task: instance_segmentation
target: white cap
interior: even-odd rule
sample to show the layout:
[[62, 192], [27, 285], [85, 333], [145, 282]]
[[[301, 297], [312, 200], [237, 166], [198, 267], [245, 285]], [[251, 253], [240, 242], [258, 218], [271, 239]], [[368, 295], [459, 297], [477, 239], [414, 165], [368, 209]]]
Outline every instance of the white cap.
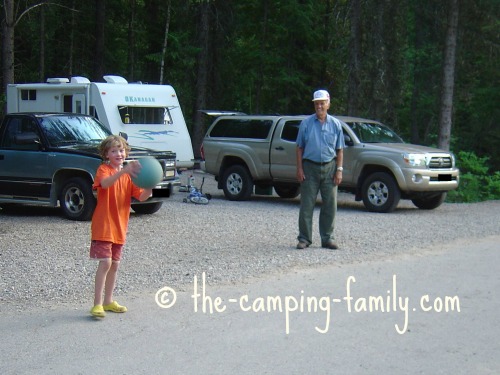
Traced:
[[329, 101], [330, 100], [330, 96], [327, 90], [318, 90], [314, 92], [312, 101], [325, 100]]

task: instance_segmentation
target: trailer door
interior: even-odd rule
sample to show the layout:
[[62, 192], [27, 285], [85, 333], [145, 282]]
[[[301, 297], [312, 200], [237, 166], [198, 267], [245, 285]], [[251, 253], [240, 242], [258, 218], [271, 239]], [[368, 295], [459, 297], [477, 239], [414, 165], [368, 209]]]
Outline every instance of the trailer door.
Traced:
[[71, 112], [83, 114], [86, 114], [86, 99], [84, 94], [74, 94], [72, 100], [72, 110]]

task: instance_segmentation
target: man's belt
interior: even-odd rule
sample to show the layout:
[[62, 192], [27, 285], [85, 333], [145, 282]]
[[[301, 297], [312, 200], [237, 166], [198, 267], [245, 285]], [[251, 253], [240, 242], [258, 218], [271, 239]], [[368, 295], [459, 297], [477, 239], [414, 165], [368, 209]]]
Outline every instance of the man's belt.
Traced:
[[306, 161], [316, 165], [323, 166], [331, 163], [335, 160], [333, 159], [327, 162], [316, 162], [309, 159], [303, 159], [303, 161]]

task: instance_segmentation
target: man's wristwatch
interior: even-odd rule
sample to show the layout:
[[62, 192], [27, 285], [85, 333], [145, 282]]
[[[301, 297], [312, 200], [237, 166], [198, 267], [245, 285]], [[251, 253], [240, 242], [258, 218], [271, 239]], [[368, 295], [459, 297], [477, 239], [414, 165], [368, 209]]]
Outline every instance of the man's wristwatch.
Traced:
[[343, 171], [343, 167], [337, 167], [337, 171]]

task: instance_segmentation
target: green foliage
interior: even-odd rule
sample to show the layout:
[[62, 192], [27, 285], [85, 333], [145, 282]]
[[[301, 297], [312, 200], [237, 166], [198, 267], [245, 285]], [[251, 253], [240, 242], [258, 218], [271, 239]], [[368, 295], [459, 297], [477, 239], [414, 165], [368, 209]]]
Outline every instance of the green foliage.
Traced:
[[[93, 81], [102, 81], [102, 73], [120, 75], [131, 81], [157, 83], [160, 79], [160, 66], [163, 61], [163, 83], [171, 84], [176, 90], [189, 128], [195, 128], [198, 109], [237, 110], [249, 113], [305, 114], [314, 111], [309, 97], [316, 88], [327, 88], [332, 96], [332, 114], [350, 114], [380, 120], [397, 130], [407, 141], [420, 144], [436, 144], [439, 131], [440, 94], [447, 10], [442, 2], [433, 0], [405, 0], [359, 1], [359, 15], [353, 1], [275, 0], [187, 0], [173, 1], [151, 0], [106, 0], [102, 51], [96, 51], [96, 41], [100, 35], [96, 17], [99, 1], [80, 1], [54, 0], [32, 9], [15, 26], [15, 83], [43, 81], [50, 77], [84, 76]], [[500, 114], [499, 23], [498, 18], [500, 1], [496, 0], [460, 1], [460, 13], [453, 110], [452, 144], [454, 150], [469, 150], [482, 157], [489, 156], [488, 162], [493, 170], [500, 170]], [[162, 52], [169, 8], [171, 13], [165, 57]], [[19, 14], [36, 1], [18, 2]], [[472, 186], [477, 180], [467, 182], [468, 176], [465, 171], [462, 185]], [[206, 29], [202, 29], [201, 14], [208, 14]], [[202, 45], [201, 33], [207, 37], [209, 45]], [[359, 45], [359, 53], [353, 58], [354, 45]], [[198, 108], [200, 95], [206, 108]], [[200, 71], [206, 75], [206, 80], [199, 80]], [[494, 186], [485, 176], [482, 183]], [[199, 63], [203, 51], [207, 60]], [[360, 28], [352, 28], [356, 18]]]
[[458, 153], [457, 164], [461, 171], [459, 189], [449, 192], [447, 196], [447, 201], [451, 202], [466, 203], [500, 199], [500, 172], [497, 171], [492, 174], [489, 173], [489, 168], [487, 164], [489, 157], [478, 157], [475, 153], [471, 152], [462, 151]]

